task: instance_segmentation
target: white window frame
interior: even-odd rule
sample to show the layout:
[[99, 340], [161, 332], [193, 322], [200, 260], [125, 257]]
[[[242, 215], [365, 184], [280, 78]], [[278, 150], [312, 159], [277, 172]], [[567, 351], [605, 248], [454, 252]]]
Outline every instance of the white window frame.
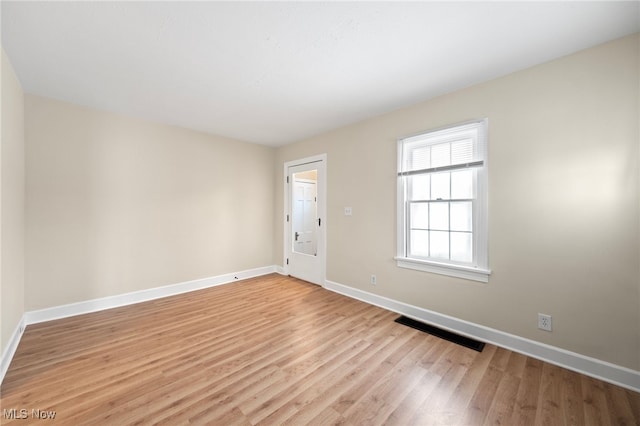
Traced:
[[[490, 272], [488, 258], [488, 146], [488, 121], [486, 118], [453, 125], [398, 139], [397, 215], [397, 254], [396, 259], [398, 267], [406, 268], [488, 283]], [[448, 134], [453, 134], [470, 130], [475, 128], [476, 136], [474, 144], [478, 154], [478, 160], [468, 164], [458, 166], [454, 168], [474, 167], [476, 171], [475, 186], [475, 196], [473, 200], [473, 261], [468, 264], [462, 264], [451, 261], [409, 257], [408, 252], [409, 221], [407, 212], [408, 200], [407, 176], [411, 173], [404, 170], [403, 157], [405, 145], [417, 139], [434, 140], [440, 140]], [[430, 170], [423, 173], [435, 173], [437, 170]]]

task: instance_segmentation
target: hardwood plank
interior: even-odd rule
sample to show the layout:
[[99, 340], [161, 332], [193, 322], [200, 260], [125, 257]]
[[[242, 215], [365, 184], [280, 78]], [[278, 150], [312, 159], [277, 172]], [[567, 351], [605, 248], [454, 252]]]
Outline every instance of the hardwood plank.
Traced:
[[585, 424], [583, 404], [583, 398], [581, 388], [580, 376], [566, 369], [562, 369], [561, 375], [562, 379], [562, 383], [560, 391], [561, 404], [562, 406], [566, 426], [580, 426]]
[[585, 425], [611, 425], [610, 417], [605, 393], [604, 383], [589, 377], [581, 377], [582, 389], [584, 405], [583, 406], [585, 413]]
[[[503, 348], [497, 347], [496, 346], [491, 361], [491, 366], [499, 371], [506, 372], [509, 366], [510, 361], [512, 357], [513, 352]], [[512, 376], [514, 374], [511, 372]]]
[[545, 425], [564, 424], [561, 403], [561, 368], [547, 363], [543, 363], [542, 370], [536, 417]]
[[521, 379], [510, 374], [504, 374], [501, 378], [495, 393], [488, 412], [483, 423], [486, 425], [508, 425], [513, 413], [516, 402], [516, 396], [521, 383]]
[[[452, 396], [447, 403], [451, 411], [458, 413], [458, 418], [452, 418], [452, 421], [462, 424], [481, 424], [481, 420], [486, 414], [488, 407], [484, 408], [485, 402], [480, 399], [487, 399], [490, 401], [495, 391], [493, 388], [497, 387], [497, 382], [492, 384], [493, 379], [488, 381], [487, 379], [495, 375], [490, 372], [489, 369], [499, 371], [490, 365], [494, 358], [497, 348], [492, 345], [486, 345], [483, 352], [474, 354], [474, 358], [467, 368], [465, 373]], [[476, 411], [485, 411], [482, 415]]]
[[[378, 380], [359, 400], [343, 413], [343, 417], [352, 424], [379, 424], [384, 423], [391, 413], [405, 396], [412, 391], [426, 373], [426, 370], [416, 366], [420, 357], [416, 355], [417, 350], [411, 350]], [[418, 333], [414, 333], [412, 339], [408, 341], [409, 346], [419, 347], [420, 341], [425, 339]]]
[[[299, 410], [296, 414], [288, 419], [286, 423], [297, 424], [305, 424], [322, 415], [326, 406], [331, 406], [338, 403], [342, 395], [367, 375], [388, 356], [393, 348], [394, 339], [385, 339], [375, 343], [368, 343], [362, 354], [345, 361], [344, 368], [334, 370], [332, 374], [328, 376], [321, 386], [316, 386], [305, 391], [299, 398], [304, 398], [310, 393], [317, 394], [314, 398], [306, 403], [303, 410]], [[331, 416], [337, 412], [332, 407]], [[350, 400], [349, 405], [354, 403]], [[343, 419], [342, 415], [338, 416]]]
[[357, 377], [357, 380], [353, 380], [348, 383], [348, 388], [343, 391], [338, 399], [332, 405], [335, 411], [342, 415], [363, 398], [365, 397], [368, 391], [396, 365], [400, 361], [408, 349], [406, 345], [411, 339], [416, 337], [416, 333], [407, 333], [399, 337], [390, 338], [384, 346], [385, 350], [380, 355], [376, 361], [362, 365], [363, 368], [355, 374], [350, 375], [353, 379]]
[[428, 418], [423, 411], [420, 411], [422, 407], [428, 406], [431, 396], [437, 391], [437, 387], [442, 378], [428, 371], [426, 371], [422, 378], [397, 406], [391, 413], [387, 419], [387, 424], [392, 425], [406, 425], [419, 423], [422, 424], [428, 424]]
[[478, 425], [483, 424], [488, 414], [496, 394], [502, 375], [498, 370], [492, 367], [488, 367], [484, 372], [482, 379], [478, 384], [471, 400], [465, 410], [463, 420], [460, 424], [471, 424]]
[[640, 393], [634, 392], [630, 390], [625, 389], [625, 391], [629, 405], [631, 408], [631, 412], [634, 414], [635, 424], [640, 425]]
[[629, 426], [637, 424], [631, 405], [627, 397], [627, 391], [619, 387], [607, 383], [603, 383], [605, 394], [607, 400], [608, 410], [611, 417], [611, 423], [620, 426]]
[[[56, 411], [55, 423], [76, 425], [197, 424], [253, 425], [257, 424], [374, 425], [496, 424], [509, 425], [560, 424], [575, 425], [640, 424], [640, 394], [491, 345], [479, 353], [393, 322], [397, 314], [333, 293], [294, 278], [272, 275], [124, 307], [28, 326], [0, 389], [0, 403], [3, 410], [38, 409]], [[42, 423], [36, 418], [12, 419], [7, 414], [0, 419], [0, 425]]]
[[441, 377], [436, 388], [429, 397], [428, 403], [420, 407], [409, 423], [418, 425], [425, 424], [452, 424], [455, 419], [462, 414], [460, 411], [463, 407], [450, 406], [447, 404], [452, 398], [456, 389], [462, 380], [467, 371], [468, 366], [477, 353], [467, 348], [463, 348], [453, 343], [446, 342], [447, 349], [429, 371]]
[[517, 394], [511, 422], [510, 423], [516, 425], [530, 425], [535, 423], [539, 401], [539, 392], [542, 372], [543, 362], [531, 358], [527, 358], [523, 372], [523, 376]]
[[526, 364], [527, 358], [526, 356], [519, 353], [514, 352], [503, 349], [509, 352], [509, 360], [505, 369], [505, 373], [521, 379], [523, 377]]

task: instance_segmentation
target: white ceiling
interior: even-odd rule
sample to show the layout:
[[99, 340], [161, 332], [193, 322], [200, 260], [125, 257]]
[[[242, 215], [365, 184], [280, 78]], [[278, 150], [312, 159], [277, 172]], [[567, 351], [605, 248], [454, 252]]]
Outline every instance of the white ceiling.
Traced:
[[26, 92], [260, 144], [275, 146], [286, 144], [550, 60], [640, 30], [640, 2], [372, 2], [2, 2], [2, 43]]

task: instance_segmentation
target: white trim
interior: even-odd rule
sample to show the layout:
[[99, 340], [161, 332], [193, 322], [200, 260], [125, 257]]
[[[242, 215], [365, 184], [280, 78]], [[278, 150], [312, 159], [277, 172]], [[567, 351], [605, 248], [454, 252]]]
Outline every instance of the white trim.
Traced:
[[479, 124], [489, 120], [486, 118], [481, 119], [472, 119], [456, 123], [441, 126], [436, 128], [424, 130], [416, 133], [408, 134], [398, 139], [401, 140], [414, 140], [422, 138], [426, 134], [434, 134], [438, 133], [445, 134], [450, 132], [454, 129], [466, 127], [470, 127]]
[[8, 369], [12, 359], [16, 351], [26, 326], [26, 319], [24, 314], [20, 320], [17, 326], [8, 342], [8, 344], [2, 354], [2, 358], [0, 360], [0, 384], [1, 384]]
[[483, 282], [487, 283], [491, 272], [492, 271], [479, 268], [475, 268], [452, 264], [441, 264], [424, 260], [411, 259], [411, 258], [396, 257], [397, 265], [399, 267], [417, 270], [456, 277], [471, 280]]
[[109, 309], [157, 299], [198, 290], [277, 272], [279, 267], [273, 265], [201, 279], [117, 295], [75, 303], [51, 307], [39, 310], [25, 312], [11, 338], [8, 345], [3, 353], [0, 363], [0, 385], [4, 378], [26, 326], [33, 324]]
[[409, 317], [417, 320], [432, 324], [441, 328], [505, 348], [604, 381], [635, 391], [640, 393], [640, 371], [634, 370], [563, 349], [490, 328], [381, 296], [327, 280], [323, 288]]

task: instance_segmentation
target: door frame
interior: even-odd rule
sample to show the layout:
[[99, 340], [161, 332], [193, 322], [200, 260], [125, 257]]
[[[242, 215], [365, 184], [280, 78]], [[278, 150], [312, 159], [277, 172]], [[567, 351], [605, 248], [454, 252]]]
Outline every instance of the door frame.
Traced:
[[327, 154], [325, 153], [296, 160], [285, 162], [283, 172], [283, 183], [284, 205], [283, 226], [284, 230], [283, 237], [283, 270], [285, 275], [289, 275], [289, 267], [287, 261], [291, 253], [291, 241], [290, 224], [287, 219], [290, 212], [291, 193], [290, 186], [287, 181], [288, 171], [290, 167], [314, 163], [319, 163], [319, 169], [322, 168], [322, 173], [318, 172], [317, 187], [317, 212], [318, 216], [321, 220], [321, 224], [318, 231], [317, 254], [320, 264], [320, 285], [325, 288], [326, 278], [326, 266], [327, 228], [328, 222], [326, 213], [327, 209]]

